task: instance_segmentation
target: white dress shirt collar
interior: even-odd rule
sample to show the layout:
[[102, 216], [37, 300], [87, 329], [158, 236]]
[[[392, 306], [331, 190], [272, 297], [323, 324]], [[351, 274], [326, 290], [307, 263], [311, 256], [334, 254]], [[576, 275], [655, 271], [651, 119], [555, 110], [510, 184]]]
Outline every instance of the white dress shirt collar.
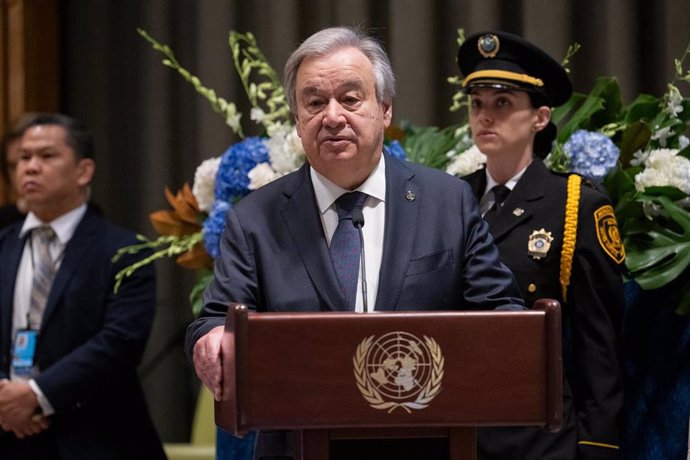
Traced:
[[[319, 210], [322, 215], [328, 210], [341, 195], [350, 191], [338, 186], [314, 169], [310, 167], [310, 173]], [[365, 182], [354, 190], [362, 192], [382, 202], [385, 202], [385, 162], [383, 154], [379, 162]]]
[[29, 212], [20, 231], [19, 236], [21, 238], [35, 228], [44, 225], [50, 225], [55, 233], [60, 244], [65, 245], [72, 237], [79, 223], [82, 219], [87, 209], [87, 205], [84, 203], [78, 207], [62, 215], [51, 222], [42, 222], [33, 212]]

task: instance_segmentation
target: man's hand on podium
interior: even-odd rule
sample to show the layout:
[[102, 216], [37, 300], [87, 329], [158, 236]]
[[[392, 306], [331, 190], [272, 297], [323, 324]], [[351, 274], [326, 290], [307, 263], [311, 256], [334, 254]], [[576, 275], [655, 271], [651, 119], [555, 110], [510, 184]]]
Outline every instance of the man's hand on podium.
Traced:
[[224, 326], [219, 326], [212, 329], [195, 343], [193, 359], [196, 372], [202, 383], [213, 393], [215, 401], [220, 401], [222, 396], [222, 373], [221, 350], [221, 343], [224, 332]]

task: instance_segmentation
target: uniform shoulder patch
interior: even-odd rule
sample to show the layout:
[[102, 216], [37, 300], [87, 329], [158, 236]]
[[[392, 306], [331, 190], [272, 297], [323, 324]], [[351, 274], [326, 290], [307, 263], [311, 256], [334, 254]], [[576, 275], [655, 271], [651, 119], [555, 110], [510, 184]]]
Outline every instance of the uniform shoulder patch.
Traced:
[[594, 217], [597, 233], [598, 240], [603, 250], [618, 264], [622, 263], [625, 259], [625, 252], [623, 244], [617, 225], [617, 223], [613, 209], [611, 205], [605, 205], [598, 208], [594, 213]]

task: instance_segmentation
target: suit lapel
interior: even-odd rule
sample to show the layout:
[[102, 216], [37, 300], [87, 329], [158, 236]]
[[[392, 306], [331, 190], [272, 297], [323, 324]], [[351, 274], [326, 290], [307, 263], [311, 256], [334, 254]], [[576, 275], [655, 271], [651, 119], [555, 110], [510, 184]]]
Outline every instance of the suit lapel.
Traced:
[[412, 257], [415, 239], [418, 229], [419, 205], [423, 192], [422, 187], [413, 181], [414, 173], [401, 162], [395, 161], [386, 156], [386, 193], [384, 242], [379, 279], [379, 285], [375, 305], [375, 310], [393, 310], [397, 303], [405, 277], [406, 270]]
[[309, 167], [306, 162], [297, 175], [293, 176], [294, 180], [286, 183], [283, 193], [286, 199], [285, 204], [281, 211], [282, 218], [295, 243], [297, 253], [302, 260], [315, 288], [331, 310], [345, 310], [346, 301], [339, 286], [331, 261], [327, 244], [316, 203], [316, 199], [309, 175]]
[[11, 335], [13, 318], [12, 314], [14, 299], [14, 289], [16, 282], [17, 274], [26, 238], [20, 239], [18, 235], [22, 224], [17, 224], [5, 237], [5, 250], [1, 252], [2, 256], [0, 259], [0, 286], [2, 286], [0, 301], [0, 323], [3, 327], [0, 331], [0, 336], [2, 341], [1, 348], [5, 354], [4, 350], [9, 350], [11, 346]]
[[45, 324], [49, 317], [55, 310], [58, 302], [74, 274], [78, 272], [83, 263], [84, 258], [91, 243], [96, 234], [96, 217], [88, 210], [77, 227], [72, 237], [65, 248], [64, 256], [52, 285], [44, 314], [42, 320], [42, 328]]
[[504, 204], [498, 212], [490, 225], [490, 229], [494, 239], [498, 241], [515, 227], [530, 219], [535, 210], [539, 200], [545, 196], [546, 182], [545, 174], [549, 174], [547, 169], [540, 160], [534, 159], [516, 185], [506, 199]]

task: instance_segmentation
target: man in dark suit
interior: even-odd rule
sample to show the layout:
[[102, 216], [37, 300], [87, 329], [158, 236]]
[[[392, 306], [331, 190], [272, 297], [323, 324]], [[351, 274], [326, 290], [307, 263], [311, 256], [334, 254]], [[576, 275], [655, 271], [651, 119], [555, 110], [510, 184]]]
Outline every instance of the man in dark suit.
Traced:
[[166, 458], [149, 415], [136, 372], [152, 325], [155, 307], [155, 274], [151, 266], [143, 267], [114, 291], [115, 273], [133, 262], [130, 257], [113, 264], [112, 257], [119, 248], [136, 242], [134, 233], [109, 224], [86, 205], [88, 190], [95, 169], [92, 137], [78, 121], [60, 114], [43, 114], [37, 116], [24, 128], [16, 174], [17, 186], [26, 201], [29, 213], [24, 221], [7, 228], [0, 235], [0, 424], [0, 456], [4, 459], [157, 459]]
[[[349, 28], [331, 28], [312, 35], [288, 59], [284, 74], [286, 92], [308, 162], [299, 170], [257, 190], [229, 210], [213, 280], [204, 295], [204, 307], [198, 319], [188, 328], [187, 347], [201, 380], [220, 400], [222, 387], [219, 349], [228, 302], [239, 301], [258, 311], [395, 311], [416, 310], [523, 309], [511, 272], [502, 265], [468, 185], [440, 171], [397, 161], [383, 151], [384, 129], [391, 123], [394, 79], [389, 60], [379, 43]], [[338, 272], [339, 259], [331, 255], [340, 230], [339, 220], [352, 228], [352, 222], [339, 216], [342, 200], [359, 191], [364, 224], [368, 294], [365, 298], [360, 289], [349, 290]], [[421, 450], [379, 452], [371, 442], [365, 450], [348, 457], [344, 445], [335, 453], [339, 458], [443, 458], [443, 453], [423, 446]], [[275, 442], [272, 449], [262, 442], [261, 433], [257, 456], [288, 455], [290, 449]], [[353, 275], [355, 286], [359, 274], [358, 253]]]
[[623, 401], [623, 394], [618, 343], [623, 311], [622, 281], [624, 253], [610, 201], [591, 180], [576, 175], [558, 174], [549, 170], [542, 161], [550, 149], [557, 132], [550, 122], [551, 107], [565, 103], [573, 90], [565, 70], [542, 50], [518, 37], [500, 31], [474, 34], [459, 48], [458, 59], [466, 91], [470, 96], [470, 124], [475, 144], [487, 157], [487, 167], [466, 177], [478, 199], [504, 263], [513, 271], [528, 306], [538, 298], [554, 298], [562, 304], [565, 366], [563, 429], [556, 433], [548, 433], [532, 428], [501, 428], [480, 430], [478, 436], [479, 458], [483, 460], [528, 459], [614, 459], [620, 456], [618, 428]]

